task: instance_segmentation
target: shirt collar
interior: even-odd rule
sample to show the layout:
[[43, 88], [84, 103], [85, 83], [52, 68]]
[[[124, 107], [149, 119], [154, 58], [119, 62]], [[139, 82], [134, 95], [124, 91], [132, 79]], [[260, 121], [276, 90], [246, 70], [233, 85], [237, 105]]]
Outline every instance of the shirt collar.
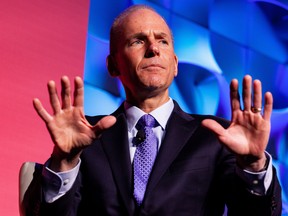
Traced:
[[[167, 122], [173, 110], [174, 106], [173, 100], [170, 97], [168, 101], [156, 109], [149, 113], [149, 114], [153, 116], [162, 128], [163, 129], [165, 129], [167, 124]], [[139, 119], [146, 113], [137, 107], [135, 106], [130, 105], [129, 103], [125, 101], [124, 104], [124, 106], [127, 118], [128, 131], [131, 132], [131, 131], [136, 125]]]

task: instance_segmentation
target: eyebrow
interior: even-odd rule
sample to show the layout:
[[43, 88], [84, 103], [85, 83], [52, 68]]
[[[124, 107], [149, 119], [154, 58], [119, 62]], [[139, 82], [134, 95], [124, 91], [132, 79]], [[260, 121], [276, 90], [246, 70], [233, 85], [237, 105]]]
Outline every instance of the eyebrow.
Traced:
[[[148, 34], [147, 34], [143, 32], [138, 32], [140, 33], [136, 33], [132, 35], [127, 39], [130, 40], [134, 38], [143, 38], [148, 37]], [[154, 33], [152, 34], [154, 34], [156, 38], [169, 38], [169, 35], [163, 32], [157, 33], [158, 32]]]

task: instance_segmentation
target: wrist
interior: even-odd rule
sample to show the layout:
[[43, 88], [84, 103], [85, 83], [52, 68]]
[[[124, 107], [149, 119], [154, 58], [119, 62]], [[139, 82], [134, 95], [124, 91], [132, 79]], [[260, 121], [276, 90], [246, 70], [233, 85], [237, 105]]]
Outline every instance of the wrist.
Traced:
[[77, 166], [77, 165], [79, 161], [79, 157], [75, 158], [71, 159], [73, 160], [62, 159], [58, 159], [52, 156], [51, 157], [51, 162], [49, 166], [49, 168], [55, 172], [63, 172], [68, 171], [72, 169]]
[[255, 156], [250, 156], [238, 157], [237, 159], [237, 163], [239, 167], [248, 171], [255, 172], [261, 172], [267, 170], [268, 165], [268, 161], [269, 161], [266, 157], [265, 153], [262, 157], [258, 158], [254, 157]]
[[51, 156], [51, 161], [49, 167], [52, 170], [56, 172], [62, 172], [67, 171], [72, 169], [78, 164], [80, 156], [82, 151], [72, 154], [59, 153], [55, 147]]

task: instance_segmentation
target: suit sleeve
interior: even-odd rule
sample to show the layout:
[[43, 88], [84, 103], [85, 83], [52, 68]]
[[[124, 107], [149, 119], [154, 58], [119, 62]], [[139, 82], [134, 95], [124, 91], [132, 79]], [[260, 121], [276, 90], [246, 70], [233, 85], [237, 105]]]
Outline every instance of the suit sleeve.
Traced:
[[43, 191], [43, 185], [44, 183], [42, 173], [43, 165], [38, 165], [35, 169], [33, 176], [33, 179], [28, 188], [24, 196], [22, 204], [22, 208], [26, 216], [40, 216], [38, 215], [44, 216], [48, 215], [59, 216], [72, 216], [77, 215], [77, 209], [79, 205], [80, 199], [81, 201], [81, 196], [79, 192], [81, 183], [81, 174], [79, 173], [72, 187], [65, 195], [61, 197], [53, 203], [47, 203], [44, 198]]
[[235, 179], [231, 179], [227, 188], [234, 188], [233, 193], [226, 191], [227, 196], [226, 197], [226, 204], [228, 208], [229, 215], [238, 216], [236, 215], [257, 216], [280, 216], [282, 210], [281, 189], [280, 185], [278, 181], [275, 168], [273, 168], [273, 177], [272, 182], [265, 196], [261, 196], [252, 193], [247, 189], [247, 185], [239, 178], [235, 177]]
[[[222, 153], [222, 159], [219, 166], [220, 167], [215, 185], [217, 185], [212, 191], [213, 200], [219, 200], [223, 199], [228, 210], [228, 215], [231, 216], [275, 216], [281, 216], [282, 206], [281, 187], [277, 177], [276, 169], [272, 167], [273, 174], [271, 183], [265, 195], [260, 195], [257, 193], [252, 193], [247, 182], [242, 179], [236, 172], [236, 160], [234, 156], [228, 151], [224, 150]], [[225, 127], [228, 126], [227, 122], [217, 118], [216, 120], [220, 123]], [[210, 204], [212, 206], [216, 206], [218, 202]], [[214, 197], [219, 195], [219, 199]], [[214, 207], [211, 211], [218, 208]], [[212, 211], [210, 215], [213, 215]]]

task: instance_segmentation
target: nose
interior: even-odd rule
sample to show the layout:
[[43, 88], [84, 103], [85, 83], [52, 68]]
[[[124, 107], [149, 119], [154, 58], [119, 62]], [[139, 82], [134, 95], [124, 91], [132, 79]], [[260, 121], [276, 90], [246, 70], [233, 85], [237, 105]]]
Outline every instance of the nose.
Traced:
[[155, 57], [153, 56], [158, 56], [160, 55], [160, 51], [158, 46], [156, 45], [158, 44], [152, 43], [150, 44], [149, 45], [146, 51], [145, 56], [146, 58]]

